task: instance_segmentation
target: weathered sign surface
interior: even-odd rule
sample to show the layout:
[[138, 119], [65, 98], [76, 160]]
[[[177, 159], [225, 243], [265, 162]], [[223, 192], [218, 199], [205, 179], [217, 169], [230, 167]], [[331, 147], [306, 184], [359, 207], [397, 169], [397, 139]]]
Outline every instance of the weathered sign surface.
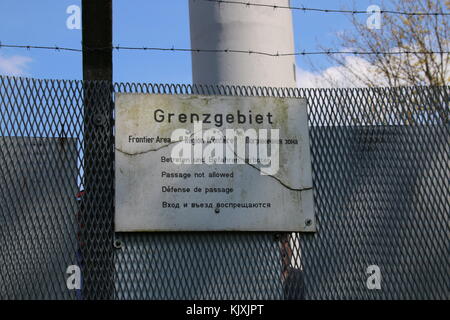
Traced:
[[306, 104], [305, 100], [292, 98], [172, 95], [116, 94], [116, 199], [115, 228], [117, 232], [150, 231], [301, 231], [310, 232], [315, 231], [309, 141]]

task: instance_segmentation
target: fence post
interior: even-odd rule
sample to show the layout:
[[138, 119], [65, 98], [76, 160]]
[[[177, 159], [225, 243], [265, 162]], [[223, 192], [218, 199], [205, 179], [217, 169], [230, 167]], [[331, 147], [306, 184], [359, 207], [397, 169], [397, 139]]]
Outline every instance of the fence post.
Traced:
[[82, 220], [83, 224], [82, 232], [83, 278], [83, 299], [112, 299], [114, 295], [114, 259], [113, 246], [114, 234], [113, 225], [114, 209], [113, 205], [114, 193], [114, 172], [113, 127], [113, 108], [112, 57], [112, 0], [82, 0], [83, 34], [84, 120], [84, 181], [85, 193], [83, 200]]

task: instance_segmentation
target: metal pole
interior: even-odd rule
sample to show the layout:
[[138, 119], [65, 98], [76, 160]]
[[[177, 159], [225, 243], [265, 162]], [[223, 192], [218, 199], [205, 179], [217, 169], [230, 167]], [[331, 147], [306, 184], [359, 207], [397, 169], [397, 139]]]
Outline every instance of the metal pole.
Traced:
[[114, 209], [113, 205], [114, 187], [113, 116], [112, 47], [112, 0], [82, 0], [83, 39], [84, 119], [84, 181], [85, 193], [82, 206], [81, 249], [83, 261], [83, 299], [112, 299], [114, 295], [114, 256], [113, 250], [114, 232], [113, 225]]

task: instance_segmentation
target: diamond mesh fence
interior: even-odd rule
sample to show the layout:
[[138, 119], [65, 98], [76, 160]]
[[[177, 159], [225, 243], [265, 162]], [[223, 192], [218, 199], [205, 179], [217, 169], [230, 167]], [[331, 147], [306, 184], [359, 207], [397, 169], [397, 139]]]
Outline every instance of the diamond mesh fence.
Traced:
[[[449, 299], [449, 255], [450, 169], [449, 87], [360, 88], [356, 89], [296, 89], [91, 82], [0, 77], [0, 246], [0, 299], [275, 299]], [[313, 234], [285, 234], [264, 232], [142, 233], [114, 233], [114, 93], [183, 94], [300, 97], [307, 98], [309, 119], [317, 232]], [[81, 290], [68, 290], [69, 266], [79, 266], [82, 276]], [[381, 277], [381, 290], [369, 290], [368, 285], [368, 266], [379, 266]]]

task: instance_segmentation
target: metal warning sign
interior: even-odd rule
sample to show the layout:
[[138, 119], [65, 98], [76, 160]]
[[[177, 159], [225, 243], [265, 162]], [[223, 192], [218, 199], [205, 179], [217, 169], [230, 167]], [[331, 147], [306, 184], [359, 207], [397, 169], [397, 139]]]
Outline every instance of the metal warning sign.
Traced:
[[172, 95], [116, 94], [116, 199], [115, 227], [118, 232], [157, 231], [301, 231], [310, 232], [315, 230], [310, 154], [306, 104], [305, 100], [293, 98]]

